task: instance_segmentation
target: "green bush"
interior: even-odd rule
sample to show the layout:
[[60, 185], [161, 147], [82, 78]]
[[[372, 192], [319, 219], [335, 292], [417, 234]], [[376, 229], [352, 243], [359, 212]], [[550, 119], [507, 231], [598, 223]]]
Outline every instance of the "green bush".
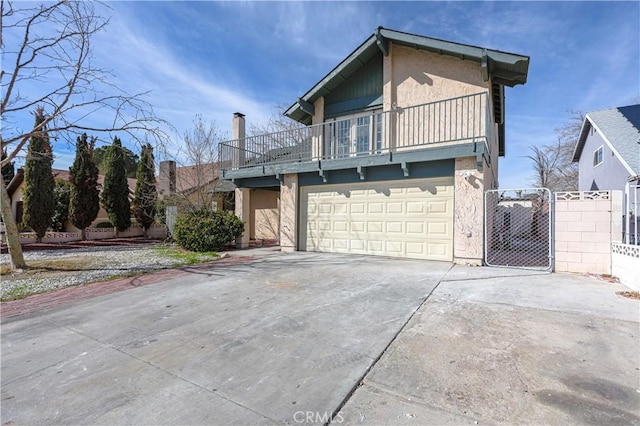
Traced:
[[214, 212], [207, 210], [200, 210], [182, 215], [177, 218], [174, 229], [173, 237], [178, 245], [187, 250], [198, 252], [216, 251], [222, 249], [224, 245], [232, 242], [244, 232], [244, 225], [240, 219], [231, 212], [227, 211]]
[[100, 222], [94, 227], [99, 228], [113, 228], [113, 224], [112, 226], [111, 222], [105, 221], [104, 222]]

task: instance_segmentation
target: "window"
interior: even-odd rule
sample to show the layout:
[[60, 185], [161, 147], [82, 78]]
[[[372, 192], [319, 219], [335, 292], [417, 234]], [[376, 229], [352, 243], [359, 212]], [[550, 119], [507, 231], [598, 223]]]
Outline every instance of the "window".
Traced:
[[342, 158], [357, 155], [369, 154], [375, 152], [380, 152], [382, 145], [382, 117], [378, 111], [344, 117], [340, 117], [329, 122], [330, 143], [329, 148], [329, 155], [334, 158]]
[[603, 146], [600, 146], [599, 148], [594, 151], [593, 158], [593, 166], [595, 167], [599, 165], [603, 162]]

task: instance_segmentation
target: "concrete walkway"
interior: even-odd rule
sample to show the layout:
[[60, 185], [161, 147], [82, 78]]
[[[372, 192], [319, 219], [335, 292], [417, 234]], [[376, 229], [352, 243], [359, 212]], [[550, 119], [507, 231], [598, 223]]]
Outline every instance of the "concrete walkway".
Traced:
[[358, 424], [530, 423], [605, 422], [628, 424], [639, 423], [638, 302], [614, 295], [622, 286], [587, 278], [497, 269], [453, 267], [448, 263], [311, 253], [284, 254], [263, 250], [250, 250], [251, 262], [214, 265], [162, 282], [59, 306], [39, 313], [2, 320], [2, 424], [48, 423], [63, 424], [223, 424], [324, 423], [333, 415], [333, 423]]

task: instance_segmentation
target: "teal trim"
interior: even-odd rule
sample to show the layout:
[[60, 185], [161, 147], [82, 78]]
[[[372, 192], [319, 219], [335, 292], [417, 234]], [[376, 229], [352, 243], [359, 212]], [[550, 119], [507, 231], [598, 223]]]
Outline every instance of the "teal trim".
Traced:
[[[476, 157], [478, 162], [478, 170], [481, 170], [483, 156], [486, 156], [484, 142], [478, 142], [439, 147], [434, 147], [397, 153], [389, 153], [359, 157], [353, 157], [334, 160], [312, 161], [300, 163], [279, 164], [224, 171], [223, 178], [227, 180], [233, 179], [237, 186], [245, 185], [245, 179], [257, 178], [261, 181], [265, 178], [270, 178], [272, 183], [278, 181], [275, 176], [292, 173], [310, 173], [320, 176], [320, 171], [325, 177], [330, 176], [327, 182], [331, 183], [334, 171], [350, 169], [359, 176], [356, 171], [358, 167], [367, 168], [390, 165], [395, 165], [404, 177], [405, 168], [412, 178], [414, 174], [413, 164], [421, 162], [434, 162], [442, 160], [452, 160], [456, 158], [471, 157]], [[367, 181], [371, 177], [367, 171]], [[240, 180], [243, 184], [237, 184]]]
[[388, 44], [388, 40], [382, 36], [381, 31], [384, 27], [378, 27], [375, 32], [376, 40], [378, 47], [381, 51], [385, 57], [387, 57], [389, 53]]
[[239, 188], [261, 188], [280, 187], [280, 180], [274, 175], [270, 176], [267, 176], [239, 179], [234, 180], [234, 184]]
[[330, 119], [351, 113], [361, 112], [378, 107], [382, 108], [382, 95], [377, 96], [375, 95], [368, 97], [346, 101], [325, 106], [325, 119]]
[[[322, 177], [317, 173], [302, 173], [298, 175], [298, 180], [299, 186], [311, 186], [327, 184], [341, 184], [363, 182], [362, 175], [357, 168], [352, 169], [332, 170], [330, 173], [326, 182], [324, 182]], [[415, 163], [411, 163], [411, 170], [410, 179], [445, 177], [454, 177], [455, 163], [454, 159], [449, 160], [444, 160]], [[388, 165], [374, 166], [366, 168], [366, 182], [402, 180], [408, 180], [400, 164]], [[364, 170], [361, 166], [360, 171]]]
[[299, 104], [301, 110], [308, 114], [312, 116], [315, 114], [315, 109], [314, 105], [300, 98], [298, 98], [298, 106]]

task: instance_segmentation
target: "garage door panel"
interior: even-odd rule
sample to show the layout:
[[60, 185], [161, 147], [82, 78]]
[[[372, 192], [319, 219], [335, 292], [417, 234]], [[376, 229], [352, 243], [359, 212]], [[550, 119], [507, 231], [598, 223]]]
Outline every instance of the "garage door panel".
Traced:
[[445, 256], [447, 252], [447, 243], [445, 242], [437, 243], [439, 242], [430, 242], [426, 244], [427, 246], [427, 255], [432, 256]]
[[348, 204], [344, 203], [335, 203], [334, 206], [334, 213], [337, 214], [347, 214], [348, 212]]
[[425, 210], [425, 205], [426, 203], [422, 201], [407, 201], [406, 205], [407, 207], [406, 211], [409, 214], [415, 213], [424, 214]]
[[441, 201], [430, 201], [426, 202], [427, 206], [427, 211], [431, 214], [445, 213], [445, 214], [450, 210], [446, 199]]
[[355, 202], [350, 205], [350, 213], [353, 214], [360, 214], [365, 213], [365, 203]]
[[368, 240], [367, 243], [367, 248], [369, 253], [374, 254], [381, 254], [381, 256], [384, 252], [383, 248], [384, 246], [384, 241], [380, 240]]
[[332, 204], [329, 202], [323, 202], [318, 205], [318, 213], [321, 214], [328, 214], [332, 212]]
[[404, 205], [402, 202], [389, 202], [387, 203], [386, 204], [386, 213], [389, 214], [402, 214]]
[[365, 231], [365, 229], [366, 225], [364, 221], [354, 221], [350, 223], [350, 231], [353, 233], [360, 233]]
[[442, 222], [440, 223], [436, 222], [432, 222], [427, 224], [428, 230], [428, 234], [430, 235], [444, 237], [449, 237], [450, 232], [450, 228], [448, 223]]
[[301, 237], [302, 247], [309, 250], [396, 256], [451, 261], [453, 256], [453, 178], [429, 179], [314, 186], [301, 188], [302, 215], [301, 224], [304, 228]]
[[371, 221], [367, 223], [367, 231], [370, 233], [382, 233], [384, 229], [384, 222], [382, 221]]
[[421, 257], [426, 256], [426, 243], [424, 242], [407, 242], [406, 245], [406, 251], [407, 255], [415, 257]]
[[353, 250], [363, 252], [365, 251], [365, 247], [366, 241], [360, 240], [350, 240], [350, 248]]
[[385, 223], [386, 227], [386, 233], [389, 234], [401, 234], [404, 232], [403, 229], [403, 222], [391, 222], [389, 221]]
[[368, 213], [372, 214], [376, 214], [383, 213], [384, 211], [384, 203], [380, 202], [371, 202], [369, 203], [368, 204]]
[[403, 254], [404, 250], [404, 242], [392, 241], [387, 241], [386, 244], [386, 250], [388, 254], [393, 256], [397, 255], [399, 256]]
[[333, 240], [334, 242], [334, 248], [337, 250], [348, 250], [349, 248], [349, 240], [347, 239], [339, 239], [337, 238]]
[[334, 231], [337, 232], [348, 232], [348, 222], [346, 221], [341, 220], [338, 220], [334, 221]]
[[411, 222], [407, 221], [406, 224], [406, 234], [421, 237], [425, 232], [425, 223], [421, 221], [419, 222]]

